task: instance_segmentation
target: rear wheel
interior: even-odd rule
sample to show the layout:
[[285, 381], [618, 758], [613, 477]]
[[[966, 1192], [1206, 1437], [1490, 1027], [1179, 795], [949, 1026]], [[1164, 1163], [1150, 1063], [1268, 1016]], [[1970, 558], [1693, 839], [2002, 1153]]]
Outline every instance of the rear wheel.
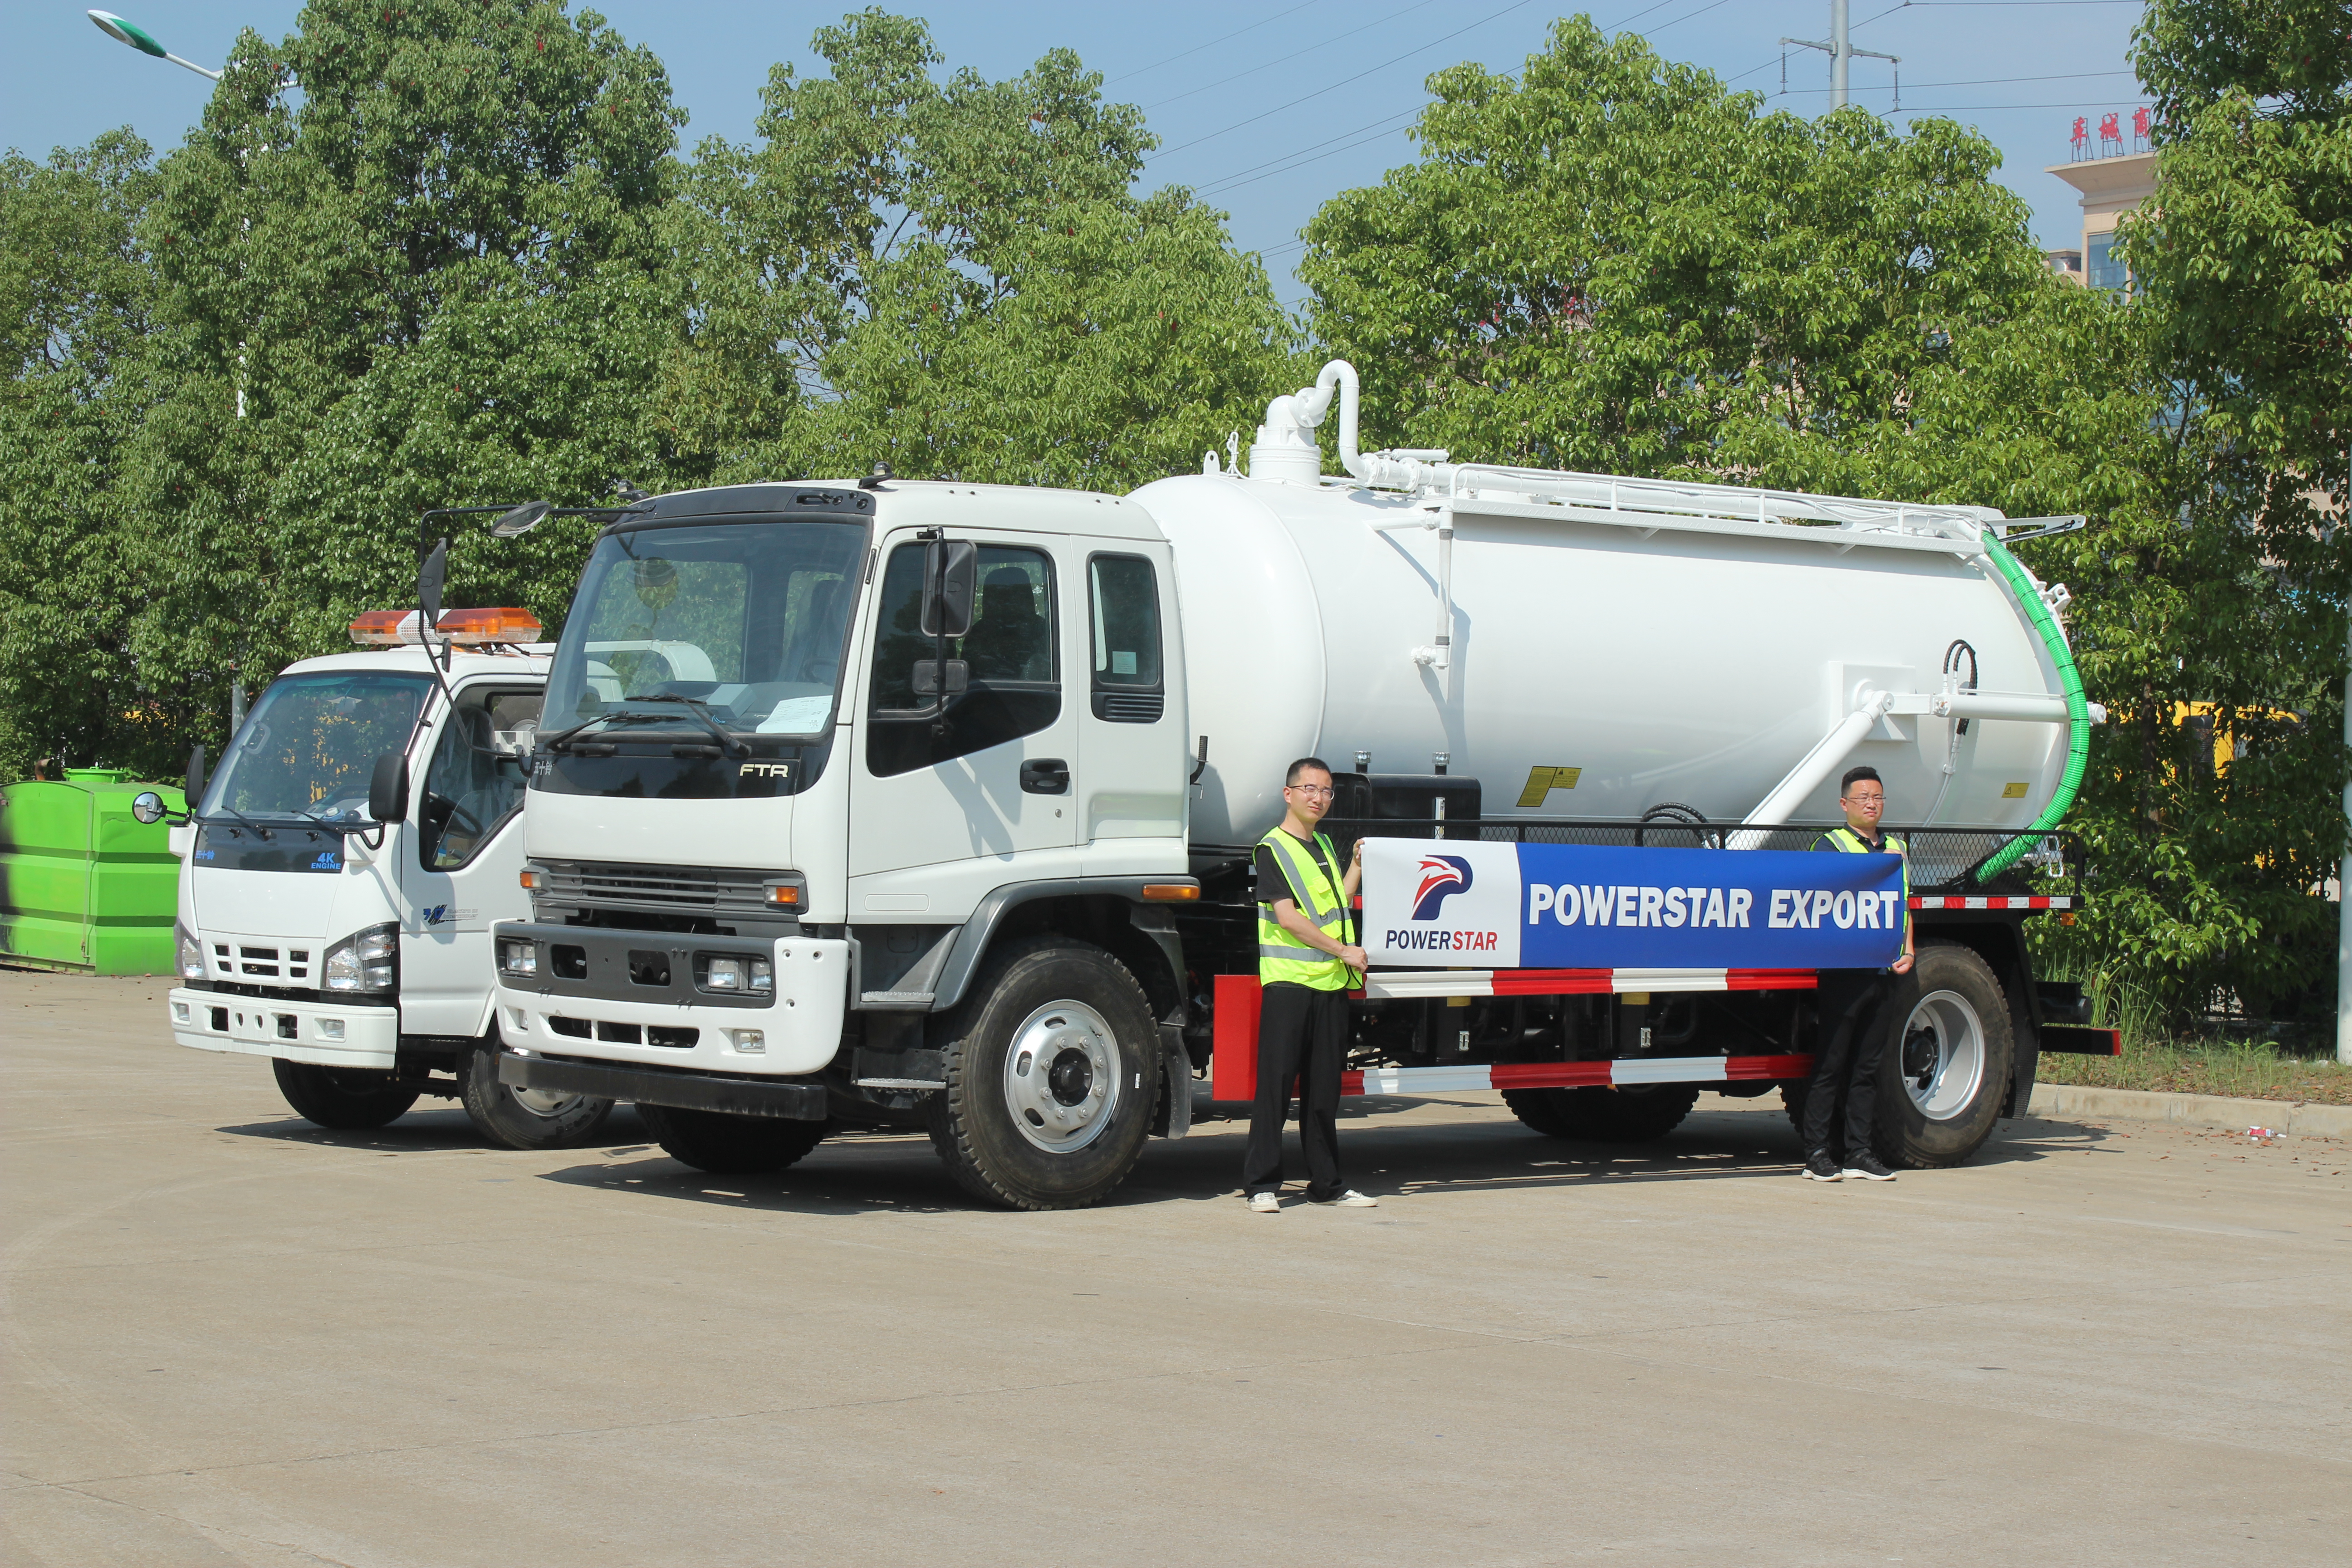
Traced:
[[1976, 1152], [1992, 1132], [2008, 1089], [2015, 1052], [2008, 1000], [1990, 964], [1973, 949], [1943, 942], [1920, 945], [1912, 973], [1899, 978], [1886, 1002], [1886, 1016], [1901, 1022], [1888, 1033], [1880, 1074], [1875, 1128], [1882, 1155], [1891, 1163], [1914, 1168], [1958, 1165]]
[[982, 1201], [1027, 1209], [1076, 1208], [1098, 1202], [1123, 1180], [1141, 1152], [1158, 1098], [1161, 1055], [1149, 1001], [1126, 966], [1100, 947], [1040, 936], [1011, 943], [977, 981], [955, 1024], [956, 1037], [943, 1048], [946, 1088], [929, 1098], [929, 1129], [934, 1146], [961, 1185]]
[[830, 1123], [690, 1110], [640, 1104], [636, 1109], [659, 1148], [680, 1163], [710, 1173], [730, 1175], [768, 1173], [789, 1167], [814, 1149], [830, 1130]]
[[1624, 1088], [1591, 1087], [1505, 1090], [1505, 1102], [1527, 1126], [1549, 1137], [1605, 1142], [1642, 1142], [1663, 1137], [1677, 1127], [1694, 1107], [1699, 1090], [1687, 1085], [1666, 1084]]
[[462, 1053], [457, 1060], [461, 1101], [470, 1120], [488, 1141], [506, 1148], [529, 1151], [572, 1148], [592, 1142], [609, 1116], [614, 1102], [602, 1098], [515, 1088], [499, 1080], [497, 1045], [485, 1043]]
[[389, 1072], [332, 1067], [273, 1058], [274, 1074], [284, 1099], [296, 1112], [316, 1124], [332, 1130], [367, 1130], [384, 1126], [403, 1114], [418, 1099], [418, 1091], [400, 1086]]

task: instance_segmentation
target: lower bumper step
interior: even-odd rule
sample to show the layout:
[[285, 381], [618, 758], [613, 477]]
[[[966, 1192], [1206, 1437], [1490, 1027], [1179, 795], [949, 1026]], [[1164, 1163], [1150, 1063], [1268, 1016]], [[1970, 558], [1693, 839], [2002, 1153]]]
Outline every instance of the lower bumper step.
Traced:
[[723, 1075], [519, 1053], [510, 1047], [500, 1050], [499, 1079], [509, 1086], [553, 1093], [587, 1095], [639, 1104], [810, 1121], [824, 1121], [829, 1114], [828, 1094], [823, 1084]]

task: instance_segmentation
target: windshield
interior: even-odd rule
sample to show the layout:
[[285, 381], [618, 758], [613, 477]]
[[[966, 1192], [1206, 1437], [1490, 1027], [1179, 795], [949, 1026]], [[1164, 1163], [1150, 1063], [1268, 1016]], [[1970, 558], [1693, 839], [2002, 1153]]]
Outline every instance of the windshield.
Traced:
[[279, 679], [266, 690], [225, 754], [199, 814], [206, 816], [238, 815], [256, 819], [297, 817], [334, 822], [368, 821], [367, 798], [373, 766], [380, 754], [404, 751], [432, 679], [428, 675], [360, 670], [302, 674]]
[[601, 538], [587, 565], [552, 668], [541, 732], [554, 733], [597, 719], [628, 715], [604, 730], [650, 724], [664, 731], [702, 731], [701, 718], [677, 699], [690, 699], [730, 731], [782, 736], [818, 736], [830, 726], [848, 618], [866, 542], [862, 527], [814, 522], [737, 522], [628, 531]]

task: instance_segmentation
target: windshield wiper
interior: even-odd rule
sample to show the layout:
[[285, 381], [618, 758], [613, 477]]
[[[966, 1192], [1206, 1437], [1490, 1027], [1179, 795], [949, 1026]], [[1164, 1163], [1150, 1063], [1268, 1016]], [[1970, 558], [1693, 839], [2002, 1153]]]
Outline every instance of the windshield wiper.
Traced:
[[625, 702], [670, 704], [687, 708], [704, 724], [719, 742], [723, 751], [736, 756], [749, 756], [751, 752], [751, 745], [739, 740], [715, 719], [708, 705], [701, 700], [678, 694], [657, 694], [621, 699]]
[[216, 808], [215, 815], [225, 814], [255, 833], [259, 839], [265, 842], [273, 840], [269, 830], [231, 807], [223, 805]]
[[600, 724], [630, 721], [650, 721], [662, 717], [657, 714], [633, 714], [617, 711], [598, 713], [583, 721], [551, 735], [540, 735], [536, 743], [538, 748], [552, 752], [563, 751], [572, 739], [586, 731]]

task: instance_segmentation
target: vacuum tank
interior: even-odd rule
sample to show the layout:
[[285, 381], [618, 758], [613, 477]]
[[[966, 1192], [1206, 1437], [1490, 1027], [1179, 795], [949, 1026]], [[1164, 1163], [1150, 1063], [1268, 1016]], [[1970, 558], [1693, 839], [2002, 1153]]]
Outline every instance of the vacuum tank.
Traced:
[[[1847, 765], [1874, 764], [1886, 781], [1889, 822], [2025, 829], [2054, 798], [2069, 757], [2071, 665], [2053, 617], [2066, 595], [1995, 561], [2007, 523], [1994, 511], [1444, 463], [1443, 453], [1357, 453], [1353, 369], [1335, 362], [1313, 388], [1273, 402], [1244, 479], [1215, 465], [1136, 491], [1176, 552], [1192, 732], [1209, 747], [1191, 805], [1191, 841], [1201, 848], [1249, 844], [1279, 819], [1281, 771], [1296, 756], [1318, 753], [1344, 773], [1363, 752], [1378, 772], [1426, 773], [1442, 752], [1454, 773], [1479, 779], [1487, 816], [1633, 818], [1664, 801], [1685, 804], [1717, 822], [1835, 821], [1838, 776]], [[1346, 479], [1324, 479], [1311, 432], [1337, 392]]]

